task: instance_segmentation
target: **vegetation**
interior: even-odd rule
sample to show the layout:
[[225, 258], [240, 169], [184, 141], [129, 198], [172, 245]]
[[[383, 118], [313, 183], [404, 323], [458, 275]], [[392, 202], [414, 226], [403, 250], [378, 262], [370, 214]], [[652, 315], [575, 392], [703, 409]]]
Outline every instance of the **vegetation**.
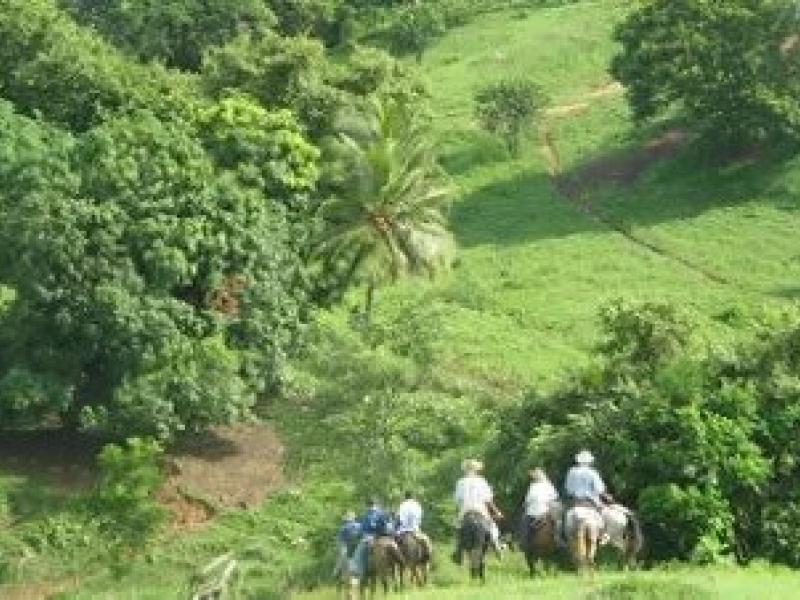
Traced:
[[780, 138], [786, 136], [797, 139], [800, 131], [800, 111], [795, 100], [798, 95], [796, 57], [782, 44], [796, 33], [796, 21], [787, 17], [796, 5], [792, 0], [735, 0], [724, 2], [651, 0], [644, 3], [618, 27], [614, 37], [623, 44], [623, 50], [614, 60], [611, 73], [627, 87], [627, 95], [635, 116], [641, 119], [657, 116], [679, 103], [694, 127], [713, 140], [727, 143]]
[[365, 282], [367, 289], [364, 314], [371, 315], [375, 286], [386, 279], [395, 280], [402, 274], [426, 272], [430, 274], [448, 266], [452, 258], [454, 243], [448, 230], [444, 210], [450, 197], [450, 190], [429, 141], [424, 134], [424, 125], [410, 108], [390, 99], [386, 101], [375, 100], [363, 126], [357, 123], [351, 132], [342, 132], [336, 152], [344, 178], [339, 184], [339, 196], [324, 207], [325, 229], [318, 253], [328, 269], [342, 270], [344, 279]]
[[491, 133], [501, 137], [509, 150], [514, 156], [519, 154], [522, 137], [533, 124], [533, 119], [542, 108], [543, 100], [541, 92], [532, 81], [524, 79], [498, 81], [485, 87], [478, 91], [475, 97], [475, 113], [482, 127]]
[[[784, 598], [797, 577], [759, 560], [798, 565], [797, 410], [796, 234], [800, 163], [793, 152], [796, 13], [778, 2], [679, 3], [697, 19], [687, 24], [675, 3], [539, 2], [281, 0], [235, 4], [170, 0], [157, 6], [46, 0], [0, 0], [0, 428], [64, 427], [117, 440], [101, 454], [98, 484], [67, 493], [0, 457], [0, 583], [39, 583], [62, 598], [166, 598], [187, 594], [198, 568], [229, 551], [242, 568], [241, 597], [279, 598], [327, 580], [336, 517], [375, 492], [391, 505], [409, 485], [425, 500], [426, 528], [447, 544], [452, 522], [451, 488], [464, 455], [484, 455], [506, 512], [514, 511], [528, 466], [542, 462], [557, 479], [576, 448], [589, 443], [616, 495], [640, 510], [654, 571], [627, 577], [605, 573], [586, 585], [568, 577], [522, 582], [516, 558], [491, 567], [492, 586], [466, 589], [455, 567], [438, 563], [431, 597], [675, 598], [738, 597], [769, 581]], [[286, 487], [259, 506], [228, 511], [196, 533], [167, 529], [153, 494], [163, 478], [161, 444], [217, 423], [268, 418], [285, 442]], [[656, 565], [673, 558], [701, 563], [757, 562], [751, 570]], [[425, 12], [407, 46], [392, 44], [408, 12]], [[694, 135], [740, 148], [712, 161]], [[522, 140], [532, 123], [541, 127], [544, 161]], [[682, 41], [693, 57], [664, 42], [666, 33]], [[379, 48], [420, 55], [420, 65]], [[608, 76], [608, 66], [625, 84], [628, 98]], [[476, 113], [475, 90], [488, 90]]]

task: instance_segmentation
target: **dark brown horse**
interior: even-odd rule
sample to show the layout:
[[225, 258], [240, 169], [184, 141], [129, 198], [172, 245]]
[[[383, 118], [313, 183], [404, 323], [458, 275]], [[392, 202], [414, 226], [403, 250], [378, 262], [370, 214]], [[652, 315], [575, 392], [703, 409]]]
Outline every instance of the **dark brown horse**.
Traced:
[[459, 532], [460, 544], [461, 549], [466, 552], [469, 559], [470, 573], [472, 578], [479, 578], [485, 582], [485, 565], [486, 555], [491, 544], [491, 525], [484, 516], [476, 512], [469, 512], [464, 515]]
[[369, 552], [366, 573], [362, 582], [362, 593], [365, 597], [368, 590], [374, 599], [379, 581], [382, 585], [384, 594], [388, 594], [390, 583], [397, 589], [397, 582], [396, 575], [401, 572], [405, 565], [405, 560], [395, 540], [390, 537], [379, 537], [372, 544]]
[[556, 539], [556, 526], [555, 517], [551, 514], [535, 519], [524, 516], [520, 533], [520, 545], [525, 557], [532, 578], [536, 573], [538, 564], [542, 561], [556, 561], [559, 555], [559, 549]]
[[405, 565], [400, 571], [400, 585], [403, 586], [405, 571], [408, 571], [410, 583], [420, 586], [424, 586], [427, 582], [428, 575], [432, 558], [432, 546], [429, 539], [413, 532], [405, 532], [397, 535], [397, 543], [405, 561]]

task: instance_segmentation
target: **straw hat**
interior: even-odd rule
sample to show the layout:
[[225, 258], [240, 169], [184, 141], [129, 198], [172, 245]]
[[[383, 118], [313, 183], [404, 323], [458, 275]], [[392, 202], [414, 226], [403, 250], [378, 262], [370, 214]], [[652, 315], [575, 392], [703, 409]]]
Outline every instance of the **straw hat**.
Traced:
[[344, 514], [344, 520], [351, 521], [356, 519], [356, 514], [354, 511], [350, 510]]
[[595, 458], [591, 452], [587, 450], [581, 450], [575, 457], [575, 462], [580, 465], [588, 465], [594, 463]]
[[481, 461], [474, 459], [465, 459], [462, 464], [462, 470], [466, 473], [475, 473], [479, 472], [483, 470], [483, 465]]
[[531, 479], [536, 482], [545, 481], [547, 477], [543, 469], [539, 468], [535, 468], [530, 470], [529, 471], [529, 475]]

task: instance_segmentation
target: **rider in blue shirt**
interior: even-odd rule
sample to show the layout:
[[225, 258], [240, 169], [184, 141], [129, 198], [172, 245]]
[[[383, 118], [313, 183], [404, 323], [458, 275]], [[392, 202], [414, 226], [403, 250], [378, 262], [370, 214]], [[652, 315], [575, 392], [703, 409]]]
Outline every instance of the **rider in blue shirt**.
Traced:
[[362, 527], [360, 522], [356, 518], [354, 511], [349, 511], [345, 515], [336, 535], [337, 559], [333, 574], [337, 578], [342, 572], [351, 553], [358, 543], [362, 534]]
[[361, 529], [362, 538], [355, 550], [351, 563], [351, 570], [360, 577], [363, 577], [366, 571], [368, 550], [375, 538], [379, 536], [391, 535], [392, 531], [392, 520], [389, 514], [380, 507], [377, 499], [371, 498], [367, 503], [367, 509], [360, 519], [359, 522]]

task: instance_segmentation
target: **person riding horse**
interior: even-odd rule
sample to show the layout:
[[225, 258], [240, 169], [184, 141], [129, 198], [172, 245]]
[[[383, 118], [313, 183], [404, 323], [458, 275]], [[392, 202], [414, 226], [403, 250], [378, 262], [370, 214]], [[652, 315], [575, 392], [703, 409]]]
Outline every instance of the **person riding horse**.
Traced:
[[430, 539], [421, 529], [423, 514], [423, 510], [419, 502], [415, 499], [414, 494], [410, 491], [405, 491], [404, 500], [399, 506], [396, 513], [395, 536], [399, 537], [405, 534], [412, 534], [426, 550], [430, 555], [432, 546]]
[[544, 471], [540, 468], [536, 468], [529, 471], [531, 482], [527, 491], [524, 504], [524, 514], [522, 519], [520, 540], [523, 546], [527, 545], [529, 534], [542, 525], [549, 516], [554, 515], [559, 496], [555, 488]]
[[364, 576], [367, 570], [367, 559], [370, 549], [376, 538], [383, 536], [389, 536], [393, 534], [390, 516], [382, 509], [376, 499], [370, 498], [367, 502], [367, 508], [359, 521], [362, 536], [353, 554], [350, 567], [352, 572], [360, 577]]
[[491, 542], [498, 555], [502, 556], [499, 538], [500, 534], [499, 529], [494, 519], [502, 519], [502, 514], [495, 505], [493, 499], [493, 492], [487, 481], [479, 474], [483, 467], [482, 463], [476, 459], [465, 460], [461, 467], [465, 475], [457, 481], [454, 497], [458, 510], [458, 523], [455, 549], [451, 559], [457, 564], [461, 564], [463, 558], [462, 543], [460, 529], [466, 515], [471, 513], [477, 515], [484, 520], [491, 534]]
[[408, 568], [411, 581], [423, 586], [426, 582], [433, 551], [431, 540], [421, 529], [423, 510], [411, 491], [405, 491], [404, 500], [399, 506], [396, 512], [395, 537], [397, 544], [405, 560], [405, 566], [400, 573], [400, 582], [403, 586], [404, 571]]
[[354, 511], [348, 511], [344, 516], [342, 523], [337, 531], [336, 538], [336, 562], [333, 573], [333, 578], [339, 578], [343, 573], [346, 568], [351, 555], [361, 538], [362, 532], [361, 524], [357, 519]]
[[581, 450], [575, 457], [575, 464], [568, 472], [565, 479], [564, 487], [567, 503], [564, 509], [559, 529], [559, 539], [564, 543], [567, 526], [567, 516], [572, 508], [579, 507], [595, 509], [599, 514], [612, 498], [607, 494], [605, 484], [601, 476], [593, 466], [595, 459], [593, 454], [587, 450]]

